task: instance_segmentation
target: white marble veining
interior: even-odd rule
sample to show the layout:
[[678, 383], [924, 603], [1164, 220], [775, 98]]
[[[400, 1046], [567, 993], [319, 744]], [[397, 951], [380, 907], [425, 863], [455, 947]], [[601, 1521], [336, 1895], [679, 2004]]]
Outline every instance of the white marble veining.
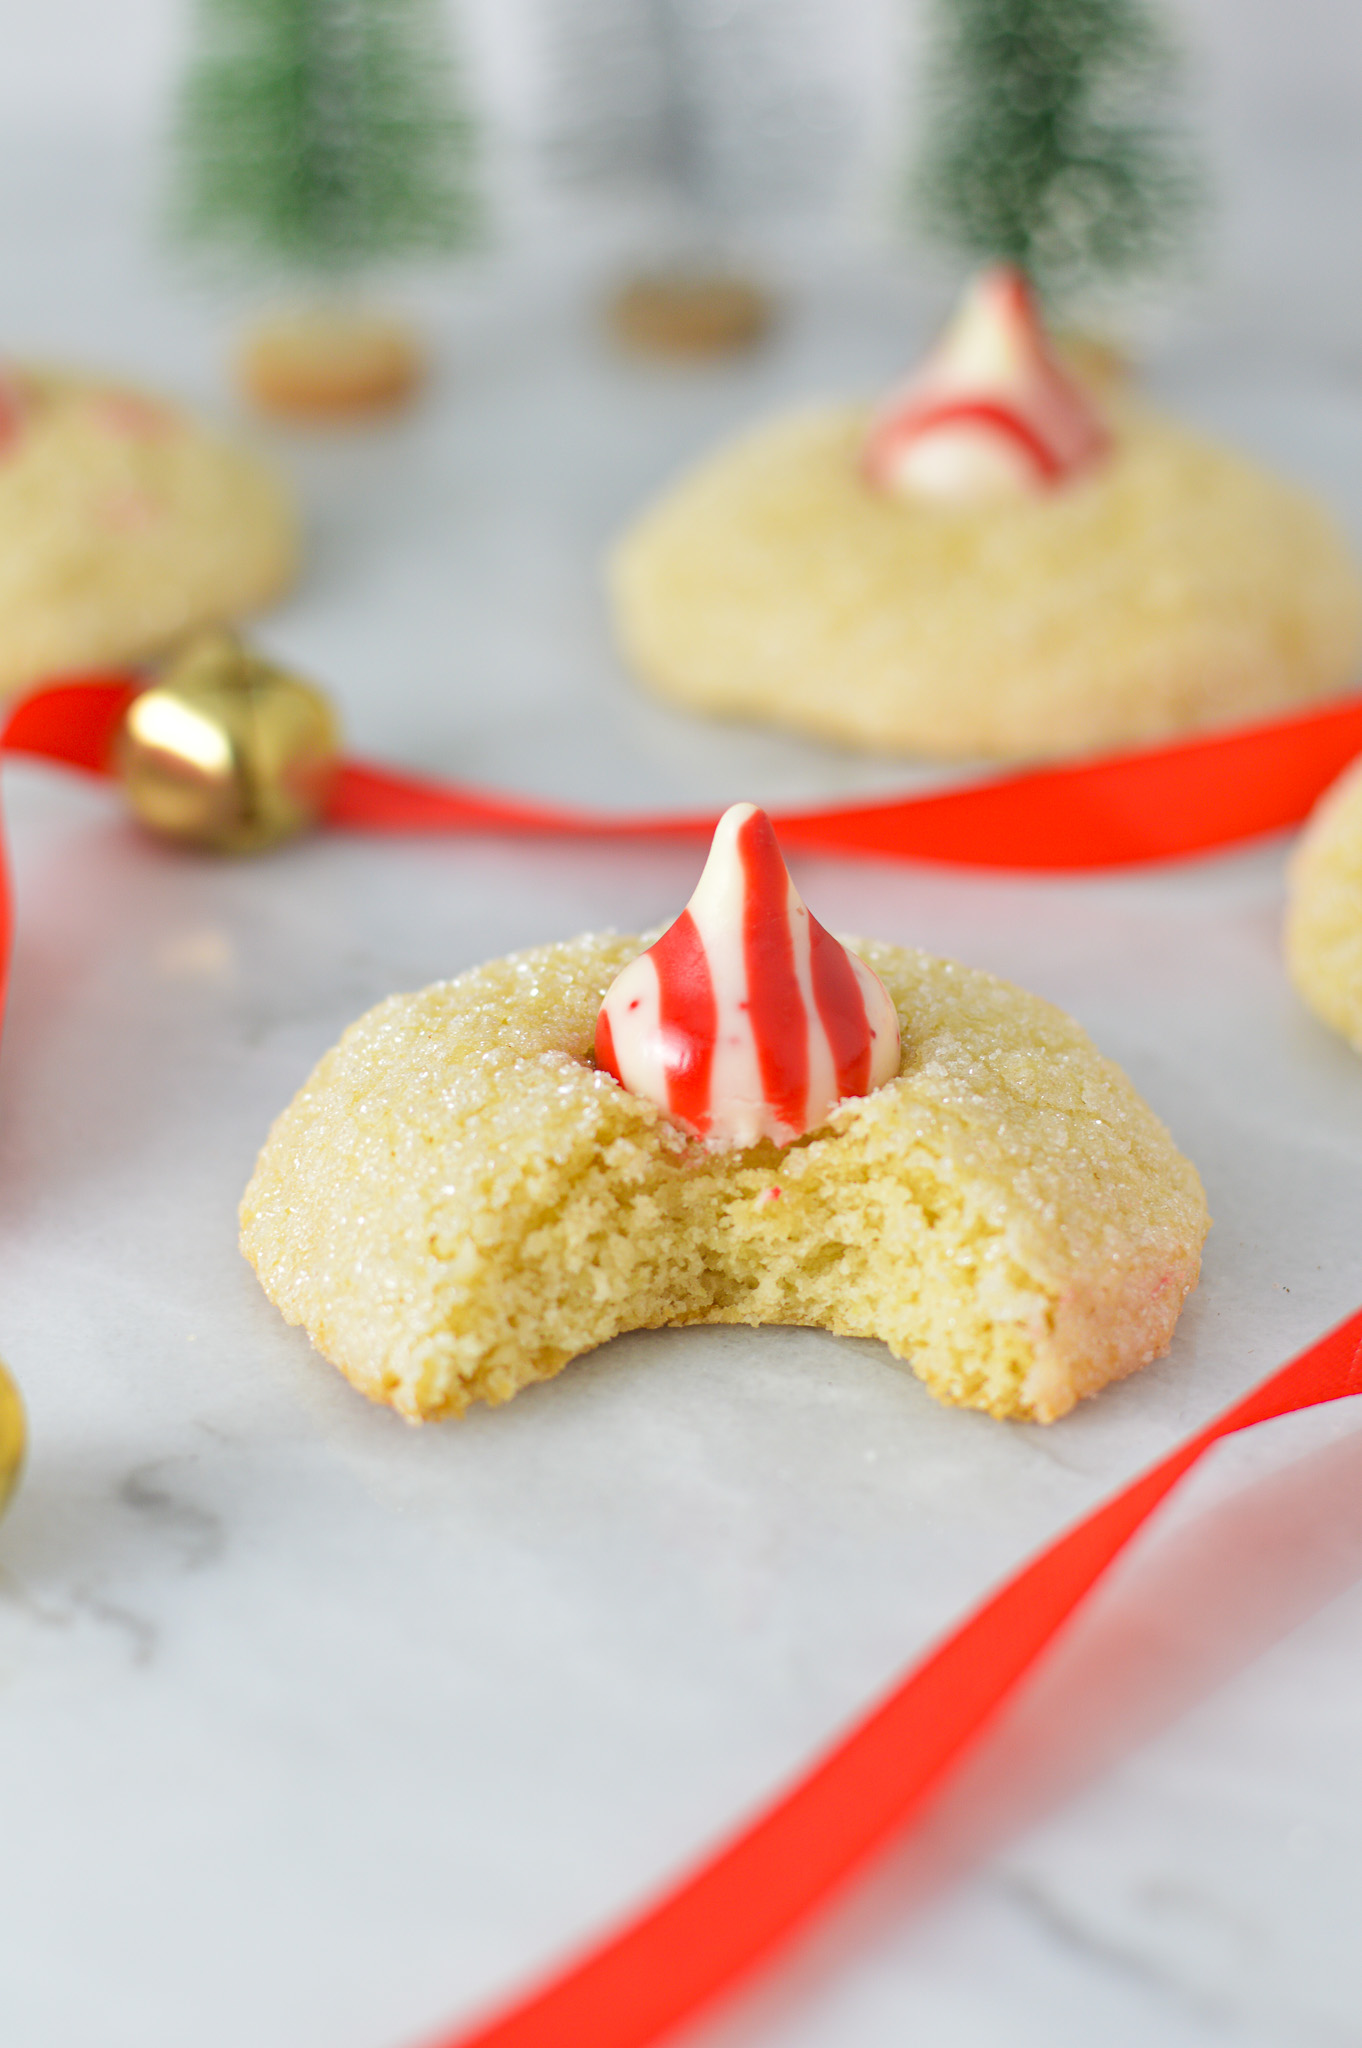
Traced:
[[[419, 1433], [362, 1403], [277, 1320], [234, 1249], [234, 1205], [268, 1121], [349, 1018], [384, 993], [583, 926], [658, 921], [690, 893], [695, 850], [327, 838], [240, 866], [180, 856], [136, 837], [107, 792], [18, 766], [4, 772], [20, 917], [12, 1009], [0, 1057], [0, 1344], [30, 1402], [33, 1463], [0, 1539], [0, 2032], [7, 2048], [397, 2048], [504, 1987], [635, 1898], [773, 1785], [1031, 1547], [1362, 1300], [1362, 1064], [1299, 1009], [1280, 971], [1281, 845], [1143, 874], [1057, 882], [802, 860], [796, 879], [823, 923], [916, 942], [998, 970], [1065, 1004], [1132, 1074], [1203, 1169], [1217, 1226], [1171, 1358], [1046, 1432], [943, 1410], [875, 1348], [799, 1332], [692, 1331], [626, 1338], [502, 1411]], [[1362, 1962], [1354, 1928], [1362, 1807], [1362, 1437], [1344, 1408], [1284, 1425], [1221, 1454], [1120, 1576], [915, 1841], [767, 1985], [708, 2029], [716, 2048], [1090, 2048], [1268, 2043], [1341, 2048], [1362, 2036]], [[905, 783], [896, 768], [758, 733], [715, 733], [635, 697], [610, 653], [595, 571], [601, 544], [644, 491], [737, 420], [801, 393], [876, 384], [902, 360], [912, 292], [847, 272], [801, 298], [771, 355], [689, 379], [612, 362], [563, 269], [489, 271], [440, 330], [454, 359], [431, 408], [400, 427], [332, 444], [276, 438], [307, 493], [315, 549], [308, 581], [263, 637], [336, 688], [365, 750], [558, 795], [630, 803], [778, 799]], [[1297, 378], [1190, 338], [1156, 373], [1170, 398], [1326, 488], [1362, 539], [1362, 385], [1322, 362]], [[91, 234], [86, 272], [109, 287], [107, 353], [210, 398], [209, 322], [142, 259]], [[96, 349], [71, 271], [34, 244], [24, 339], [66, 354]]]

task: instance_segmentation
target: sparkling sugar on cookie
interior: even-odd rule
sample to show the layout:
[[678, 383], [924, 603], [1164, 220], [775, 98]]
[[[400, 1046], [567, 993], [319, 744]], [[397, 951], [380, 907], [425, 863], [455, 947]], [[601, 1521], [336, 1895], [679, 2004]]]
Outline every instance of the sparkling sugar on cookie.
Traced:
[[624, 968], [605, 996], [596, 1027], [596, 1062], [634, 1094], [647, 1098], [711, 1145], [746, 1147], [766, 1138], [783, 1145], [823, 1125], [840, 1099], [869, 1093], [896, 1075], [900, 1059], [899, 1026], [892, 999], [877, 976], [812, 918], [789, 877], [770, 820], [752, 804], [738, 804], [720, 819], [702, 877], [687, 907], [656, 944]]
[[1164, 1352], [1197, 1269], [1208, 1218], [1196, 1172], [1128, 1081], [1060, 1011], [985, 974], [897, 946], [856, 941], [855, 951], [890, 995], [903, 1029], [898, 1071], [881, 1086], [839, 1100], [823, 1126], [789, 1145], [715, 1146], [604, 1071], [590, 1056], [603, 1000], [647, 942], [598, 933], [488, 963], [451, 981], [385, 1002], [348, 1030], [274, 1125], [241, 1206], [242, 1243], [270, 1297], [363, 1392], [417, 1421], [503, 1401], [625, 1330], [704, 1323], [805, 1325], [882, 1341], [945, 1401], [1042, 1422]]
[[919, 371], [889, 399], [872, 424], [863, 455], [867, 480], [886, 492], [964, 505], [1048, 492], [1088, 469], [1109, 451], [1110, 435], [1094, 404], [1054, 355], [1024, 274], [1012, 265], [988, 268], [973, 281], [945, 335]]

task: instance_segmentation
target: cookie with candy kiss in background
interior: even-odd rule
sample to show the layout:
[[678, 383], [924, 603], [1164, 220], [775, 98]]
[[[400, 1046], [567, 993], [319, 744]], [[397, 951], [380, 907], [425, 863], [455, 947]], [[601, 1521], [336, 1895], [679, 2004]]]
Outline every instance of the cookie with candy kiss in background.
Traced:
[[658, 940], [597, 933], [495, 961], [371, 1010], [330, 1051], [270, 1132], [241, 1207], [242, 1244], [271, 1300], [366, 1394], [417, 1420], [460, 1414], [472, 1401], [499, 1403], [624, 1330], [690, 1323], [803, 1324], [882, 1341], [943, 1400], [1042, 1422], [1165, 1351], [1198, 1267], [1208, 1219], [1198, 1175], [1127, 1079], [1061, 1011], [987, 974], [896, 945], [832, 939], [800, 902], [763, 814], [741, 805], [724, 817], [692, 904]]
[[1128, 397], [1083, 384], [1050, 344], [1024, 279], [1006, 268], [983, 274], [920, 371], [878, 407], [824, 406], [776, 419], [708, 458], [649, 507], [617, 544], [608, 571], [618, 639], [641, 681], [694, 711], [771, 722], [851, 745], [920, 756], [1022, 758], [1126, 746], [1260, 715], [1351, 686], [1362, 646], [1362, 583], [1334, 519], [1306, 493]]

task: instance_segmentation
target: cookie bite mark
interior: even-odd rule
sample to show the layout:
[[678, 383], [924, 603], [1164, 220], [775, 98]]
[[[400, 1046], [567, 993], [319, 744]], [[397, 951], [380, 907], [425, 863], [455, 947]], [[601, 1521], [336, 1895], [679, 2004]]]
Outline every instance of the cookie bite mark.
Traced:
[[919, 372], [889, 399], [872, 425], [863, 454], [864, 473], [873, 487], [894, 494], [964, 505], [1049, 492], [1084, 472], [1107, 453], [1111, 439], [1095, 405], [1058, 360], [1045, 333], [1024, 274], [1013, 266], [996, 266], [977, 277], [945, 335]]
[[692, 902], [658, 942], [625, 969], [607, 993], [596, 1032], [596, 1062], [631, 1092], [657, 1103], [680, 1125], [713, 1145], [745, 1147], [766, 1139], [785, 1145], [824, 1124], [839, 1100], [880, 1087], [898, 1072], [900, 1047], [895, 1006], [875, 974], [812, 918], [788, 875], [768, 816], [751, 804], [740, 804], [723, 814]]

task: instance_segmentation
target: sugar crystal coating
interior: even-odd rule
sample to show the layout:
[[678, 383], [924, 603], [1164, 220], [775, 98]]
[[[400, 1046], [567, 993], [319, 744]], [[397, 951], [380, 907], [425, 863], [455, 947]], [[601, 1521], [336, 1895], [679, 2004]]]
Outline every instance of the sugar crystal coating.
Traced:
[[601, 996], [644, 939], [591, 935], [491, 963], [416, 994], [391, 997], [353, 1025], [274, 1125], [242, 1204], [242, 1243], [272, 1301], [364, 1392], [417, 1420], [460, 1413], [473, 1401], [499, 1402], [625, 1329], [700, 1322], [805, 1324], [882, 1340], [944, 1400], [1043, 1422], [1163, 1352], [1196, 1273], [1208, 1219], [1197, 1174], [1124, 1076], [1061, 1011], [988, 975], [894, 946], [854, 943], [895, 999], [904, 1038], [898, 1078], [837, 1108], [826, 1128], [789, 1146], [714, 1153], [590, 1062]]

